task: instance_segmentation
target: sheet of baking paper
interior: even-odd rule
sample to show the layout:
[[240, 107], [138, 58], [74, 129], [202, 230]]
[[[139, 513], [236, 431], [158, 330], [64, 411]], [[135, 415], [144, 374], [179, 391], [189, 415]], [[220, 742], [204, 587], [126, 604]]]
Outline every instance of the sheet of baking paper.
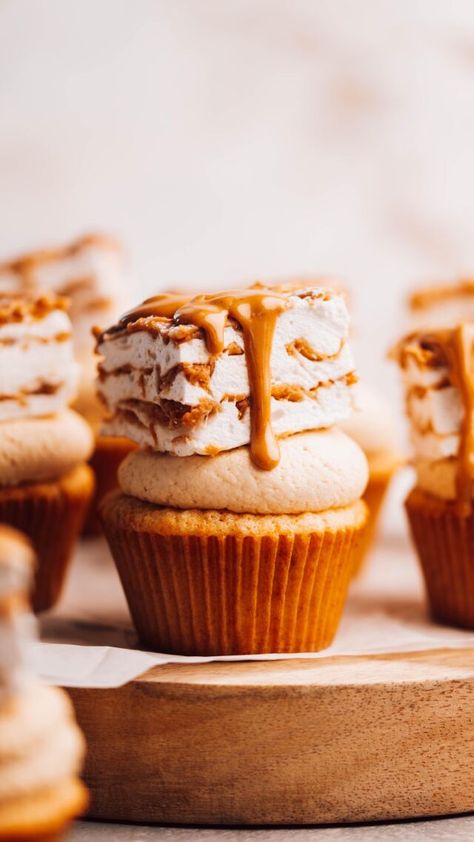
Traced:
[[100, 540], [84, 542], [77, 556], [64, 599], [58, 611], [44, 618], [41, 623], [42, 641], [32, 647], [31, 658], [36, 670], [46, 682], [67, 687], [111, 688], [120, 686], [144, 673], [151, 667], [169, 663], [196, 663], [223, 660], [265, 660], [291, 658], [323, 658], [336, 655], [359, 655], [474, 646], [474, 634], [431, 623], [426, 613], [422, 585], [415, 558], [406, 538], [401, 536], [381, 542], [373, 554], [366, 572], [352, 587], [342, 622], [334, 644], [322, 653], [201, 658], [152, 653], [141, 651], [131, 624], [122, 591], [114, 567], [104, 543]]

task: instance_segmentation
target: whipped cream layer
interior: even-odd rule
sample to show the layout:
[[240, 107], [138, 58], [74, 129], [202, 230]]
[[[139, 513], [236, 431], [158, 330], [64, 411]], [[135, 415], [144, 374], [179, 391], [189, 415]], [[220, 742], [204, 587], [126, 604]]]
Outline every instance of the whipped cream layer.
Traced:
[[0, 712], [2, 702], [13, 694], [24, 690], [30, 683], [31, 677], [27, 668], [27, 645], [36, 632], [36, 622], [27, 605], [27, 595], [29, 591], [35, 562], [33, 551], [29, 542], [22, 534], [7, 526], [0, 524]]
[[28, 595], [33, 574], [34, 556], [30, 545], [20, 533], [0, 525], [0, 812], [17, 798], [28, 797], [76, 777], [82, 765], [84, 753], [84, 740], [75, 722], [71, 703], [63, 691], [56, 688], [42, 687], [34, 678], [29, 668], [30, 647], [37, 638], [36, 625], [28, 603]]
[[14, 800], [23, 797], [31, 797], [36, 793], [59, 785], [63, 782], [75, 778], [80, 772], [85, 752], [85, 741], [75, 721], [71, 703], [65, 693], [57, 688], [45, 687], [35, 683], [31, 685], [19, 695], [0, 705], [0, 810]]
[[63, 410], [75, 397], [79, 376], [79, 367], [74, 358], [71, 336], [71, 323], [59, 300], [38, 298], [21, 298], [0, 295], [0, 421], [50, 415]]
[[69, 298], [75, 350], [79, 357], [92, 353], [93, 345], [91, 330], [94, 325], [109, 323], [123, 305], [123, 299], [125, 283], [123, 258], [120, 246], [116, 241], [106, 235], [88, 235], [64, 247], [27, 254], [15, 260], [0, 264], [0, 294], [4, 292], [22, 293], [26, 291], [41, 292], [51, 292]]
[[[247, 444], [250, 440], [250, 389], [242, 330], [233, 320], [229, 320], [224, 332], [224, 351], [217, 354], [210, 354], [202, 331], [191, 325], [176, 324], [172, 319], [151, 316], [107, 332], [99, 340], [98, 351], [103, 357], [99, 367], [98, 391], [110, 414], [103, 430], [104, 434], [129, 437], [141, 446], [182, 456], [194, 454], [211, 455]], [[277, 316], [270, 359], [271, 381], [271, 422], [274, 433], [280, 437], [306, 430], [328, 427], [346, 418], [352, 410], [352, 386], [356, 380], [352, 354], [347, 341], [349, 322], [348, 313], [342, 295], [322, 290], [308, 289], [288, 292], [287, 307]]]

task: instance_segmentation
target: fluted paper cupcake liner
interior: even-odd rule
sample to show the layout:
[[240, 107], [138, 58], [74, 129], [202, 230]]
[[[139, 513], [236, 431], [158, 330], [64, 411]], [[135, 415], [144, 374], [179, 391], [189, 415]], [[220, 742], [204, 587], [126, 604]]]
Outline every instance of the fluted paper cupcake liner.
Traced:
[[474, 629], [474, 513], [467, 517], [458, 516], [454, 502], [439, 500], [415, 488], [409, 495], [405, 504], [411, 531], [423, 572], [431, 613], [436, 620], [453, 625]]
[[83, 529], [85, 535], [91, 536], [100, 534], [102, 529], [98, 513], [99, 504], [106, 494], [117, 488], [117, 474], [120, 464], [129, 453], [136, 449], [136, 445], [128, 439], [120, 438], [110, 438], [99, 436], [96, 441], [95, 450], [89, 462], [95, 476], [95, 493]]
[[[132, 528], [120, 511], [128, 497], [114, 495], [105, 499], [102, 511], [105, 531], [115, 560], [136, 629], [142, 642], [148, 647], [159, 651], [192, 655], [245, 654], [318, 651], [332, 643], [341, 615], [353, 567], [353, 556], [365, 519], [365, 510], [357, 525], [309, 533], [223, 534], [221, 527], [213, 534], [162, 534], [148, 528], [137, 528], [136, 518]], [[142, 504], [145, 511], [152, 508]]]
[[33, 609], [38, 612], [45, 610], [53, 606], [59, 597], [65, 579], [68, 563], [84, 521], [94, 488], [94, 478], [91, 469], [86, 465], [80, 465], [58, 479], [50, 482], [30, 484], [11, 488], [0, 488], [0, 522], [11, 525], [28, 535], [34, 546], [38, 560], [32, 597]]

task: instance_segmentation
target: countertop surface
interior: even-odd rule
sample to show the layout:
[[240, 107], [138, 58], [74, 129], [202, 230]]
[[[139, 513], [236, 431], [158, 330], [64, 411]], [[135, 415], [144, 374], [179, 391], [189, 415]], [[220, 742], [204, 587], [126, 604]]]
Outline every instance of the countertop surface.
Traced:
[[70, 842], [102, 842], [102, 840], [114, 840], [114, 842], [152, 842], [156, 840], [162, 842], [399, 842], [425, 842], [471, 841], [474, 837], [474, 815], [451, 818], [435, 819], [428, 821], [401, 822], [392, 824], [379, 824], [320, 828], [250, 829], [208, 829], [137, 826], [87, 822], [77, 822], [69, 838]]

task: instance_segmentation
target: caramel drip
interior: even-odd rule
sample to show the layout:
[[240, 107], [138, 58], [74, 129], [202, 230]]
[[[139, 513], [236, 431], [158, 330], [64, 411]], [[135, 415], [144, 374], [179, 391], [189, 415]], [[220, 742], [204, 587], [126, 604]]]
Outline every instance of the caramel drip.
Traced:
[[[178, 294], [172, 294], [164, 293], [146, 299], [141, 305], [126, 312], [120, 319], [118, 325], [119, 330], [131, 323], [143, 318], [155, 317], [172, 319], [178, 309], [190, 301], [190, 296]], [[106, 332], [113, 333], [113, 329]]]
[[474, 476], [474, 360], [473, 356], [474, 346], [474, 324], [468, 324], [464, 323], [455, 328], [451, 333], [449, 340], [446, 344], [447, 358], [453, 383], [460, 391], [464, 410], [464, 414], [461, 429], [458, 457], [457, 488], [457, 500], [459, 514], [463, 517], [468, 517], [472, 510], [472, 503]]
[[192, 325], [201, 329], [204, 333], [209, 352], [214, 356], [224, 352], [224, 333], [229, 317], [235, 320], [242, 328], [249, 381], [251, 417], [251, 430], [250, 453], [253, 464], [264, 470], [272, 470], [279, 463], [279, 447], [271, 426], [271, 373], [270, 364], [273, 338], [277, 317], [287, 306], [287, 296], [279, 292], [259, 287], [254, 289], [233, 291], [197, 296], [191, 300], [187, 296], [164, 294], [148, 299], [140, 306], [128, 312], [120, 321], [120, 329], [141, 318], [154, 317], [171, 317], [176, 324]]

